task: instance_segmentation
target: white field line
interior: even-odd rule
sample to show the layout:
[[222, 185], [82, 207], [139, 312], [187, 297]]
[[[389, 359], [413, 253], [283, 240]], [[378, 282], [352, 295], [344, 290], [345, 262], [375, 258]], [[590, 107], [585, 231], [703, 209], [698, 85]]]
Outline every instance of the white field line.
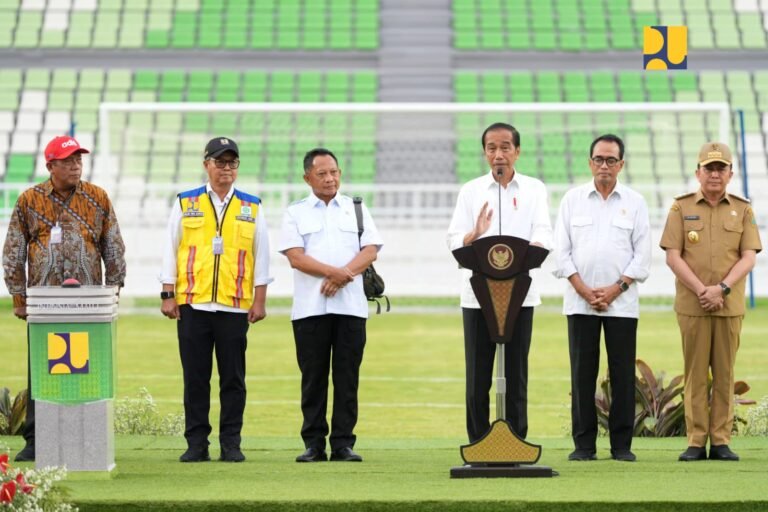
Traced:
[[[410, 382], [433, 383], [464, 383], [464, 377], [401, 377], [379, 376], [361, 376], [359, 380], [374, 382]], [[178, 375], [160, 374], [118, 374], [119, 379], [142, 380], [181, 380], [181, 371]], [[294, 375], [277, 375], [273, 376], [259, 375], [254, 375], [246, 376], [246, 381], [258, 382], [259, 381], [300, 381], [300, 374]], [[563, 377], [547, 378], [543, 378], [529, 377], [529, 381], [570, 381], [570, 377], [564, 375]]]
[[[456, 403], [408, 402], [404, 403], [400, 402], [385, 403], [377, 402], [360, 402], [359, 407], [363, 408], [367, 407], [372, 408], [393, 408], [397, 409], [401, 408], [418, 409], [464, 409], [465, 403]], [[268, 406], [283, 405], [300, 407], [300, 400], [248, 400], [246, 404], [257, 406]], [[529, 409], [564, 409], [567, 407], [563, 404], [533, 404], [529, 403]], [[181, 404], [181, 400], [167, 399], [155, 399], [155, 403], [170, 404]], [[218, 405], [219, 401], [212, 397], [211, 400], [211, 405]], [[495, 406], [491, 403], [491, 411]]]

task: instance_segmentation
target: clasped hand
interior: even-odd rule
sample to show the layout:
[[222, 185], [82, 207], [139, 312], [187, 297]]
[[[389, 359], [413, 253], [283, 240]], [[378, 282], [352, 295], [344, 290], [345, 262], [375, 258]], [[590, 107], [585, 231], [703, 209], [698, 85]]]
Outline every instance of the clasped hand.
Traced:
[[342, 268], [333, 268], [329, 276], [326, 277], [321, 286], [321, 293], [327, 297], [332, 297], [342, 288], [354, 279]]
[[712, 286], [707, 286], [699, 293], [698, 298], [702, 309], [707, 312], [714, 312], [723, 308], [724, 302], [723, 289], [718, 285], [710, 285]]
[[580, 290], [578, 292], [590, 305], [593, 309], [599, 312], [603, 312], [607, 310], [610, 305], [621, 292], [620, 288], [616, 285], [609, 285], [609, 286], [594, 288], [590, 288], [585, 286]]

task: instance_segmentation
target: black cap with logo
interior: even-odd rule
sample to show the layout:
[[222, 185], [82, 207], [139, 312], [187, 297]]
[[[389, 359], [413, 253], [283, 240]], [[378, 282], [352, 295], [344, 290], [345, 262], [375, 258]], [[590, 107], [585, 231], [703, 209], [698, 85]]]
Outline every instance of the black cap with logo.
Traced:
[[233, 140], [226, 137], [217, 137], [210, 140], [205, 147], [204, 154], [204, 159], [215, 158], [228, 151], [232, 151], [239, 158], [239, 152], [237, 144]]

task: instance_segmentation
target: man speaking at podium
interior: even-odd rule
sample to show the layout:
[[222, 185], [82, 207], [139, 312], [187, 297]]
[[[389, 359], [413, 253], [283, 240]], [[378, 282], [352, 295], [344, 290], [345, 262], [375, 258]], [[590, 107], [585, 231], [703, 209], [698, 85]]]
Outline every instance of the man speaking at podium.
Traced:
[[[520, 155], [520, 133], [512, 126], [505, 123], [494, 123], [483, 132], [481, 142], [490, 170], [487, 174], [468, 182], [461, 188], [448, 232], [447, 240], [450, 251], [472, 244], [477, 239], [498, 234], [522, 238], [535, 245], [550, 249], [552, 244], [552, 229], [548, 209], [548, 196], [544, 185], [540, 180], [518, 173], [514, 166]], [[463, 269], [463, 286], [461, 294], [465, 347], [466, 387], [466, 419], [469, 442], [475, 442], [489, 430], [489, 395], [496, 345], [491, 341], [487, 325], [470, 284], [471, 270]], [[522, 438], [526, 437], [528, 428], [527, 409], [528, 355], [530, 346], [533, 317], [533, 307], [542, 303], [534, 280], [528, 292], [516, 322], [510, 343], [506, 344], [505, 365], [507, 371], [506, 418], [516, 433]], [[499, 195], [501, 195], [501, 223], [499, 223]]]
[[[46, 147], [44, 155], [50, 179], [27, 190], [20, 196], [12, 213], [3, 252], [3, 264], [6, 285], [13, 298], [14, 315], [21, 319], [26, 319], [26, 289], [32, 286], [59, 286], [67, 279], [74, 279], [83, 285], [105, 285], [122, 287], [126, 276], [125, 248], [112, 204], [103, 189], [81, 179], [83, 165], [82, 154], [90, 153], [72, 137], [60, 136], [52, 139]], [[31, 384], [28, 371], [27, 389], [30, 393], [23, 435], [27, 446], [16, 456], [15, 461], [33, 461], [35, 457], [35, 405], [31, 397]], [[102, 282], [102, 260], [104, 265], [104, 278]]]

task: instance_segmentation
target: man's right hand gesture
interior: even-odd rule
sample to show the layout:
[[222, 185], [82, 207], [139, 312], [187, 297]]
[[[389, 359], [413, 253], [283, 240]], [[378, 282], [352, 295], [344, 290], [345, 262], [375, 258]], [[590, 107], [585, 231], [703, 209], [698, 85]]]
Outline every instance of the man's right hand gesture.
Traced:
[[485, 233], [487, 232], [491, 225], [491, 222], [493, 211], [489, 206], [488, 202], [486, 201], [480, 211], [477, 218], [473, 231], [464, 237], [464, 245], [468, 245], [473, 242]]

